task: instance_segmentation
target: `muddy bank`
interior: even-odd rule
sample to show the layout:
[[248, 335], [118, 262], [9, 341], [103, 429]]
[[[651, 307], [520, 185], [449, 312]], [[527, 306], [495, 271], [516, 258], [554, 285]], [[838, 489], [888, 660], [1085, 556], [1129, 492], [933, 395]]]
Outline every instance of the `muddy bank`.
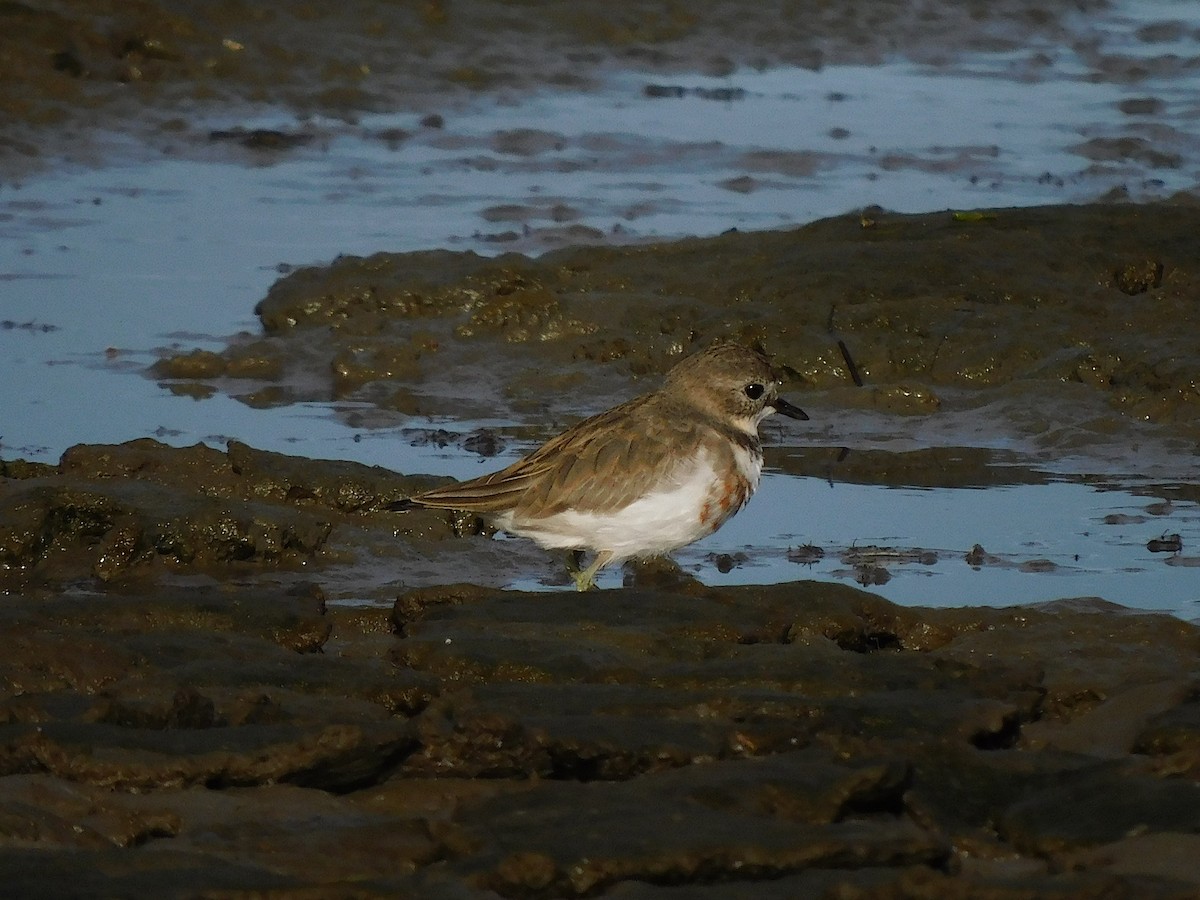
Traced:
[[[308, 460], [263, 452], [233, 441], [224, 452], [201, 445], [180, 450], [146, 439], [115, 446], [77, 446], [67, 451], [57, 466], [10, 461], [0, 462], [0, 581], [10, 592], [67, 593], [86, 585], [134, 585], [158, 578], [205, 572], [218, 581], [239, 574], [248, 578], [260, 577], [265, 569], [281, 573], [301, 573], [313, 566], [348, 559], [352, 546], [380, 544], [402, 538], [430, 542], [455, 535], [454, 517], [420, 514], [402, 517], [377, 513], [388, 504], [433, 483], [430, 478], [401, 476], [386, 470], [352, 463]], [[369, 537], [363, 533], [373, 526], [377, 533]]]
[[721, 337], [761, 346], [784, 366], [794, 391], [826, 421], [846, 410], [925, 420], [960, 415], [976, 429], [972, 414], [988, 406], [992, 433], [1021, 436], [1044, 451], [1059, 452], [1088, 443], [1135, 443], [1150, 422], [1194, 450], [1200, 400], [1200, 340], [1190, 327], [1200, 290], [1194, 235], [1200, 228], [1200, 211], [1192, 206], [1124, 204], [905, 215], [883, 213], [827, 219], [792, 231], [739, 233], [630, 247], [576, 247], [532, 257], [511, 253], [492, 259], [465, 252], [441, 251], [342, 258], [327, 266], [302, 268], [281, 278], [257, 307], [264, 335], [238, 338], [225, 352], [193, 351], [164, 358], [153, 371], [176, 391], [225, 391], [253, 406], [336, 399], [365, 401], [376, 408], [371, 424], [401, 424], [414, 415], [543, 420], [590, 413], [640, 389], [639, 377], [656, 377], [681, 357]]
[[1193, 896], [1200, 887], [1192, 862], [1200, 844], [1200, 629], [1172, 617], [1133, 614], [1097, 600], [1064, 601], [1037, 609], [905, 609], [851, 588], [803, 581], [771, 587], [705, 588], [667, 566], [633, 569], [627, 589], [598, 594], [501, 592], [462, 584], [401, 591], [391, 606], [331, 606], [323, 583], [342, 564], [362, 565], [386, 543], [397, 575], [448, 545], [472, 522], [380, 512], [384, 503], [426, 482], [352, 464], [283, 457], [235, 444], [225, 452], [140, 441], [114, 447], [74, 447], [57, 467], [6, 461], [0, 476], [0, 636], [0, 865], [7, 888], [23, 896], [239, 896], [251, 891], [330, 896], [514, 897], [789, 896]]

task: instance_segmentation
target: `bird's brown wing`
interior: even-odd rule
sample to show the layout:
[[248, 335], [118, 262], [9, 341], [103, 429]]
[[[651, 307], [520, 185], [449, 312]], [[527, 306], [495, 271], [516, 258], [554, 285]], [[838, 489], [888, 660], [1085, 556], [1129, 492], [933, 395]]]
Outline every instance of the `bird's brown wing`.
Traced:
[[486, 514], [512, 510], [517, 518], [546, 516], [583, 503], [599, 513], [621, 509], [647, 493], [675, 469], [679, 458], [693, 455], [699, 448], [703, 429], [685, 416], [671, 415], [675, 411], [654, 409], [660, 397], [647, 394], [577, 424], [504, 470], [465, 482], [433, 490], [412, 498], [412, 502], [426, 507], [459, 509]]

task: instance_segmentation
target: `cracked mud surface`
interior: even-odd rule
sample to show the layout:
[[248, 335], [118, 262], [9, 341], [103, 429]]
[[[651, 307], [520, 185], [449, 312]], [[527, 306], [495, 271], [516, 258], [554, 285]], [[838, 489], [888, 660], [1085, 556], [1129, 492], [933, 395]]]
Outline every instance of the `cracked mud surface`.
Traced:
[[1132, 613], [1094, 599], [1014, 609], [907, 609], [847, 587], [805, 581], [769, 587], [706, 588], [663, 565], [636, 568], [627, 587], [598, 594], [504, 592], [462, 584], [403, 591], [391, 608], [328, 605], [321, 572], [389, 545], [397, 567], [417, 548], [456, 540], [456, 524], [432, 513], [403, 520], [383, 508], [422, 482], [373, 468], [277, 456], [234, 444], [227, 452], [139, 443], [74, 449], [59, 466], [6, 463], [0, 540], [4, 571], [0, 716], [0, 865], [7, 888], [27, 897], [306, 895], [369, 897], [743, 896], [852, 895], [859, 896], [1194, 896], [1193, 854], [1200, 844], [1200, 732], [1196, 718], [1200, 629], [1171, 617]]

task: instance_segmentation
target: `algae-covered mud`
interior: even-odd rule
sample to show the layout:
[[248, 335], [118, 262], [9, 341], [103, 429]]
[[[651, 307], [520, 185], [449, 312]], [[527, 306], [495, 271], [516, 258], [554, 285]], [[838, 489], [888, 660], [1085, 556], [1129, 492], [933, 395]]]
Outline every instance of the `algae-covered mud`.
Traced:
[[[436, 252], [344, 258], [327, 267], [302, 269], [277, 282], [257, 308], [264, 336], [239, 342], [221, 355], [199, 351], [169, 356], [154, 367], [159, 377], [219, 381], [251, 403], [288, 403], [338, 396], [413, 415], [514, 417], [523, 398], [551, 405], [551, 414], [597, 407], [613, 392], [603, 370], [619, 363], [624, 377], [658, 376], [680, 357], [721, 337], [761, 346], [781, 362], [795, 390], [820, 391], [817, 403], [923, 416], [945, 408], [955, 413], [992, 400], [1003, 387], [1008, 413], [994, 427], [1056, 453], [1099, 413], [1060, 397], [1042, 403], [1047, 386], [1090, 389], [1113, 412], [1112, 429], [1139, 422], [1168, 425], [1194, 447], [1200, 402], [1200, 342], [1190, 328], [1200, 287], [1195, 237], [1200, 210], [1166, 205], [1096, 205], [902, 216], [880, 213], [821, 221], [796, 230], [739, 234], [625, 248], [572, 248], [537, 256]], [[531, 377], [530, 352], [537, 352], [536, 385], [518, 380]]]
[[[1200, 249], [1194, 104], [1200, 25], [1189, 3], [864, 3], [392, 4], [355, 1], [292, 7], [164, 2], [0, 4], [0, 734], [0, 894], [27, 897], [1193, 898], [1200, 889], [1200, 484]], [[571, 422], [648, 388], [679, 358], [720, 338], [769, 351], [811, 422], [768, 424], [765, 483], [750, 505], [716, 536], [675, 556], [609, 573], [598, 594], [569, 592], [562, 561], [468, 516], [388, 508], [441, 479], [496, 469]]]

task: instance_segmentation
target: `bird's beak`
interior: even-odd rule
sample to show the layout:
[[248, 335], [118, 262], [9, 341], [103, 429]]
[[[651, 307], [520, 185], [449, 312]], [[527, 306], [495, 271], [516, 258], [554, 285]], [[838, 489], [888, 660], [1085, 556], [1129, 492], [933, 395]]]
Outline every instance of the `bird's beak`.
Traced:
[[799, 420], [809, 420], [809, 416], [801, 409], [782, 398], [776, 398], [771, 402], [770, 406], [777, 412], [788, 417]]

